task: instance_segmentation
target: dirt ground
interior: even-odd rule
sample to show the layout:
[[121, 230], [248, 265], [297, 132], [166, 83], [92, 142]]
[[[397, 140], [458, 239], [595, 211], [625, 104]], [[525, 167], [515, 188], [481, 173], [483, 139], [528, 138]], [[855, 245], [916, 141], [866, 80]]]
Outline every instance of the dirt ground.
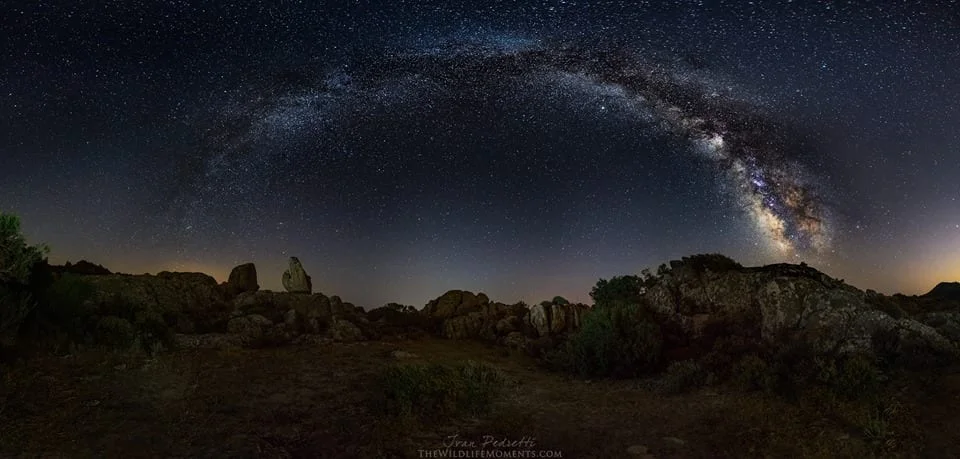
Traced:
[[[681, 395], [664, 395], [637, 381], [580, 381], [539, 369], [531, 358], [476, 343], [428, 339], [393, 343], [376, 342], [233, 351], [179, 351], [154, 358], [91, 351], [70, 356], [40, 356], [3, 369], [0, 385], [0, 457], [316, 457], [323, 458], [434, 457], [455, 439], [502, 451], [519, 448], [530, 451], [525, 457], [597, 458], [658, 457], [960, 457], [960, 373], [950, 372], [923, 386], [902, 387], [904, 404], [889, 424], [889, 434], [881, 445], [866, 436], [858, 420], [862, 412], [824, 409], [825, 403], [791, 402], [777, 396], [712, 386]], [[416, 354], [405, 362], [483, 361], [501, 370], [509, 379], [507, 392], [491, 414], [477, 419], [444, 420], [432, 423], [380, 418], [369, 408], [378, 372], [397, 361], [390, 352], [399, 349]], [[511, 445], [491, 445], [490, 440], [516, 442]]]

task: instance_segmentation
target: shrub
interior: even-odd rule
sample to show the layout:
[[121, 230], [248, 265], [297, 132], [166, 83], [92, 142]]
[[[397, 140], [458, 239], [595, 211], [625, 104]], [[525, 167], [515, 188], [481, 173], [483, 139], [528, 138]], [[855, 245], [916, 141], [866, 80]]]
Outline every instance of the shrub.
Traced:
[[613, 306], [604, 308], [595, 308], [585, 316], [581, 329], [557, 350], [550, 354], [547, 359], [548, 365], [560, 370], [571, 372], [583, 377], [633, 377], [650, 370], [660, 361], [662, 346], [662, 338], [659, 327], [648, 322], [641, 320], [636, 306]]
[[380, 402], [379, 409], [387, 414], [395, 416], [416, 416], [423, 419], [452, 416], [462, 414], [479, 415], [489, 411], [494, 401], [502, 392], [505, 381], [501, 374], [495, 369], [482, 363], [469, 362], [454, 366], [439, 364], [410, 364], [390, 367], [382, 374], [377, 388]]
[[870, 406], [865, 414], [861, 417], [860, 422], [865, 437], [876, 446], [882, 449], [893, 449], [895, 446], [895, 434], [891, 429], [895, 416], [900, 412], [900, 405], [898, 401], [894, 399], [877, 398]]
[[43, 298], [39, 306], [39, 319], [43, 326], [65, 333], [73, 339], [81, 342], [94, 311], [88, 308], [86, 302], [93, 297], [95, 292], [94, 287], [79, 276], [71, 274], [64, 274], [50, 285], [43, 293]]
[[700, 254], [687, 257], [683, 257], [681, 261], [686, 265], [692, 267], [695, 271], [702, 272], [706, 270], [717, 272], [729, 271], [742, 268], [741, 264], [730, 258], [721, 254]]
[[154, 352], [159, 348], [172, 348], [174, 344], [174, 335], [172, 330], [159, 312], [144, 308], [118, 295], [114, 295], [113, 297], [101, 304], [98, 313], [102, 318], [113, 317], [125, 320], [133, 327], [135, 338], [135, 344], [144, 351]]
[[877, 394], [884, 378], [874, 359], [869, 356], [861, 354], [846, 355], [837, 361], [837, 368], [834, 379], [829, 382], [836, 393], [849, 399], [856, 399]]
[[428, 317], [411, 307], [407, 307], [395, 308], [388, 305], [368, 311], [366, 316], [369, 321], [378, 325], [381, 332], [390, 335], [430, 330], [436, 326], [433, 319]]
[[773, 368], [770, 367], [765, 360], [754, 354], [749, 354], [741, 359], [734, 367], [732, 374], [732, 380], [737, 386], [746, 391], [759, 390], [769, 391], [774, 389], [776, 385], [778, 377]]
[[603, 307], [628, 304], [638, 304], [641, 300], [644, 282], [640, 277], [632, 275], [626, 276], [616, 276], [609, 280], [600, 279], [592, 289], [590, 295], [597, 307]]
[[877, 331], [871, 338], [873, 351], [878, 357], [878, 362], [882, 368], [889, 371], [899, 369], [926, 372], [936, 372], [956, 362], [958, 357], [956, 354], [933, 348], [927, 345], [922, 344], [924, 340], [916, 336], [911, 339], [904, 339], [900, 333], [917, 334], [917, 331], [906, 331], [896, 328]]
[[26, 290], [15, 285], [6, 285], [0, 284], [0, 347], [11, 344], [15, 341], [18, 333], [26, 317], [34, 310], [36, 303], [32, 295]]
[[49, 251], [48, 247], [42, 244], [35, 246], [27, 245], [25, 238], [21, 231], [19, 218], [13, 215], [0, 213], [0, 282], [12, 282], [22, 284], [28, 283], [31, 274], [35, 266], [44, 260], [45, 256]]
[[95, 332], [95, 341], [97, 344], [117, 349], [129, 349], [135, 344], [137, 337], [136, 331], [131, 323], [124, 319], [114, 316], [107, 316], [100, 319], [97, 324]]
[[707, 382], [709, 374], [699, 363], [694, 360], [683, 360], [674, 362], [670, 364], [661, 380], [661, 387], [666, 393], [675, 394], [683, 393], [704, 386]]

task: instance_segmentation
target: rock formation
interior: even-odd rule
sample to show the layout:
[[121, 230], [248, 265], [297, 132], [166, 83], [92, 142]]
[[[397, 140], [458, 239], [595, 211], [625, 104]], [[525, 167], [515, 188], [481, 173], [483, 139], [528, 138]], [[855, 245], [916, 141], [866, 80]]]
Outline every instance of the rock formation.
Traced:
[[74, 264], [68, 261], [63, 266], [53, 265], [50, 266], [50, 271], [55, 274], [63, 274], [65, 273], [83, 275], [107, 275], [112, 274], [108, 269], [100, 265], [89, 262], [85, 260], [81, 260]]
[[497, 302], [492, 303], [486, 295], [482, 293], [475, 295], [469, 291], [452, 290], [429, 302], [420, 313], [434, 324], [434, 332], [447, 339], [476, 339], [522, 349], [528, 349], [535, 343], [548, 338], [556, 337], [561, 338], [579, 329], [583, 314], [590, 309], [581, 304], [542, 304], [529, 308], [524, 304], [508, 305]]
[[200, 273], [184, 273], [162, 272], [155, 275], [137, 275], [117, 274], [90, 276], [85, 276], [83, 280], [95, 288], [93, 297], [89, 299], [87, 307], [94, 311], [107, 311], [122, 307], [162, 317], [178, 333], [207, 333], [225, 330], [226, 324], [231, 306], [228, 299], [213, 277]]
[[248, 292], [255, 292], [259, 290], [258, 278], [256, 268], [253, 263], [246, 263], [233, 268], [229, 276], [227, 283], [227, 293], [231, 296], [235, 296], [241, 293]]
[[[908, 317], [897, 317], [897, 308], [875, 293], [866, 293], [804, 265], [783, 264], [752, 268], [733, 266], [712, 270], [687, 261], [673, 261], [669, 269], [647, 286], [641, 297], [642, 307], [654, 316], [664, 329], [667, 348], [687, 348], [692, 356], [707, 352], [718, 338], [736, 337], [759, 346], [781, 347], [804, 343], [816, 352], [872, 352], [875, 337], [883, 333], [895, 333], [904, 345], [924, 348], [934, 353], [949, 354], [956, 352], [956, 346], [933, 327]], [[939, 317], [937, 323], [952, 331], [954, 322], [949, 318]]]
[[[164, 323], [179, 335], [178, 341], [188, 346], [256, 346], [388, 338], [403, 339], [429, 333], [449, 339], [475, 339], [524, 350], [538, 355], [578, 331], [592, 308], [559, 300], [535, 305], [494, 303], [485, 294], [458, 290], [448, 291], [419, 310], [394, 303], [368, 312], [335, 296], [312, 293], [312, 283], [295, 257], [283, 277], [286, 292], [259, 291], [255, 267], [251, 263], [234, 268], [224, 289], [210, 276], [199, 273], [161, 273], [154, 275], [104, 274], [83, 277], [95, 290], [85, 306], [103, 316], [148, 317], [152, 323]], [[695, 257], [673, 262], [635, 287], [640, 290], [631, 296], [645, 316], [660, 326], [667, 355], [697, 357], [709, 354], [719, 339], [734, 340], [753, 348], [777, 349], [802, 343], [817, 352], [878, 352], [878, 336], [888, 342], [893, 336], [895, 349], [922, 349], [924, 354], [956, 356], [960, 339], [960, 304], [949, 295], [887, 296], [871, 291], [864, 292], [806, 266], [783, 264], [749, 268], [732, 263], [703, 263]], [[210, 339], [184, 338], [209, 333]], [[952, 284], [937, 291], [952, 293]]]
[[297, 257], [291, 257], [289, 260], [289, 268], [283, 273], [282, 280], [282, 284], [288, 293], [312, 293], [312, 286], [311, 277], [307, 275], [302, 265]]

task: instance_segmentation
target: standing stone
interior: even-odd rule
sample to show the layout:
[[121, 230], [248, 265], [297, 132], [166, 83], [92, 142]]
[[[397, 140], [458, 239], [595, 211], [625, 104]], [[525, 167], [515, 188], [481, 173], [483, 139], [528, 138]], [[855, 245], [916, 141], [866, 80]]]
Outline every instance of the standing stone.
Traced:
[[529, 322], [536, 330], [539, 336], [542, 337], [549, 336], [550, 332], [550, 307], [542, 304], [538, 304], [531, 307], [529, 315]]
[[311, 277], [307, 275], [300, 262], [297, 257], [290, 257], [289, 262], [289, 268], [283, 274], [282, 279], [282, 283], [285, 289], [291, 293], [312, 293], [312, 286]]
[[231, 297], [238, 295], [245, 292], [257, 292], [259, 289], [256, 267], [253, 263], [247, 263], [234, 267], [229, 276], [227, 283], [227, 291]]

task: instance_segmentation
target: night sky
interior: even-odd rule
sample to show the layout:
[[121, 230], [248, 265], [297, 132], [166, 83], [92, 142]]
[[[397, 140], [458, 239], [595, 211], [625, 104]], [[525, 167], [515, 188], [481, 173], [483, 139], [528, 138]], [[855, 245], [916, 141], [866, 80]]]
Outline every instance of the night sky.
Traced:
[[237, 2], [53, 1], [4, 2], [0, 10], [0, 211], [18, 213], [30, 241], [50, 244], [52, 262], [86, 259], [120, 272], [203, 271], [223, 281], [234, 264], [256, 262], [262, 287], [277, 290], [288, 256], [299, 256], [318, 291], [370, 308], [392, 301], [420, 306], [451, 288], [482, 291], [499, 301], [538, 301], [558, 295], [582, 302], [598, 278], [633, 273], [685, 255], [720, 251], [747, 265], [800, 260], [859, 287], [886, 292], [923, 293], [943, 280], [960, 280], [960, 2], [783, 2], [425, 1]]

